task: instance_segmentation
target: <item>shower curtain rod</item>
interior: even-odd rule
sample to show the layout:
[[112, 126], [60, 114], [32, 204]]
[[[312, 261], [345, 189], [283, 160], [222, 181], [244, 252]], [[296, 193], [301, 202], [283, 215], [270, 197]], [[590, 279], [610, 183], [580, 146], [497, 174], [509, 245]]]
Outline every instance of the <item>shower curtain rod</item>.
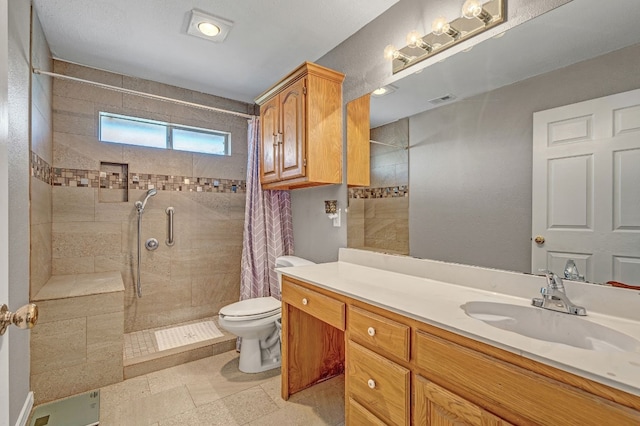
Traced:
[[397, 148], [401, 148], [405, 150], [409, 150], [409, 146], [403, 146], [391, 144], [374, 140], [370, 140], [370, 143], [372, 143], [387, 146]]
[[158, 95], [147, 93], [106, 84], [83, 79], [46, 71], [34, 68], [33, 73], [76, 82], [93, 85], [104, 89], [111, 90], [127, 94], [130, 94], [144, 97], [178, 104], [216, 112], [228, 114], [250, 119], [256, 117], [253, 115], [247, 114], [204, 105]]

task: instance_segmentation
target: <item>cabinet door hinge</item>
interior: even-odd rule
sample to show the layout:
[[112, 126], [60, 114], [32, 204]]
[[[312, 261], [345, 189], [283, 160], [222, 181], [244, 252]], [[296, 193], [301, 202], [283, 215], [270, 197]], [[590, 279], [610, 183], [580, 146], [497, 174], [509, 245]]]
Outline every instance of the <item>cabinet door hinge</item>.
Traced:
[[305, 85], [303, 88], [303, 94], [306, 95], [307, 93], [307, 89]]
[[306, 158], [304, 159], [303, 160], [303, 166], [306, 167], [307, 166], [307, 162]]

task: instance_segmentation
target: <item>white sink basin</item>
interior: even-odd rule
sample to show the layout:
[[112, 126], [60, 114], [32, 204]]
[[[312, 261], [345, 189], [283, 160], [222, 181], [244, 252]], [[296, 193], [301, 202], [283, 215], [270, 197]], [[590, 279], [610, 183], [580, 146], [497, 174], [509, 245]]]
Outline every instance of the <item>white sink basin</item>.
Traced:
[[634, 338], [611, 328], [591, 322], [582, 317], [552, 311], [540, 308], [481, 301], [471, 301], [461, 306], [467, 315], [497, 328], [509, 331], [538, 340], [565, 344], [571, 346], [584, 349], [607, 352], [633, 352], [640, 353], [640, 342]]

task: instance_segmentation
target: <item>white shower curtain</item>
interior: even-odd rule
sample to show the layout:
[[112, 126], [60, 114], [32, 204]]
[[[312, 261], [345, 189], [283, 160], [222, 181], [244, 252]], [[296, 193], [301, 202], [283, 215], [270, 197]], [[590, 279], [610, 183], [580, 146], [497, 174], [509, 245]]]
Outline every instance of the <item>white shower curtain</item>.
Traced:
[[275, 259], [279, 256], [293, 254], [293, 234], [290, 196], [289, 191], [265, 191], [261, 190], [259, 165], [260, 153], [260, 145], [259, 118], [249, 119], [248, 132], [248, 156], [245, 217], [243, 243], [240, 299], [270, 296], [280, 299], [280, 294], [277, 275], [274, 271]]

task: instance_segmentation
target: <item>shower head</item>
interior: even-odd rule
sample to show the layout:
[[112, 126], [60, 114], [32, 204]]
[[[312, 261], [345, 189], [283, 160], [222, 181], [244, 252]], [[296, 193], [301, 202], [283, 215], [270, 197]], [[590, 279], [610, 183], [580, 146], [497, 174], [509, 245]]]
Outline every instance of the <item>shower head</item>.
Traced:
[[158, 191], [154, 188], [148, 190], [145, 198], [142, 202], [138, 201], [136, 201], [135, 206], [140, 214], [143, 212], [147, 202], [149, 198], [156, 195]]

